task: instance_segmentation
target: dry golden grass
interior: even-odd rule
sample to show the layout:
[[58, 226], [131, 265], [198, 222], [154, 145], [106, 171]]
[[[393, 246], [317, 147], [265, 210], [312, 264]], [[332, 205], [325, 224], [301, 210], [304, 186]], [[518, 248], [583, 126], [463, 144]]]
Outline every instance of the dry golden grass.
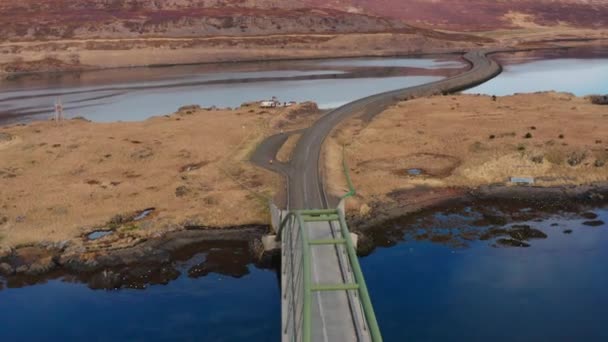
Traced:
[[65, 63], [65, 65], [47, 66], [48, 69], [61, 68], [109, 68], [167, 64], [181, 64], [279, 59], [328, 58], [350, 56], [383, 56], [399, 54], [426, 52], [443, 52], [471, 48], [477, 46], [474, 42], [465, 40], [441, 39], [408, 33], [370, 33], [366, 34], [314, 34], [243, 37], [173, 38], [107, 39], [71, 40], [44, 42], [0, 42], [0, 74], [5, 69], [28, 71], [44, 70], [46, 62]]
[[[474, 187], [496, 183], [507, 183], [510, 177], [535, 177], [539, 186], [571, 185], [608, 181], [608, 113], [605, 106], [594, 105], [585, 99], [562, 93], [541, 93], [499, 97], [496, 102], [487, 96], [465, 95], [429, 97], [399, 103], [379, 115], [369, 125], [354, 118], [335, 131], [331, 140], [325, 147], [328, 153], [336, 155], [341, 145], [345, 144], [353, 181], [358, 191], [358, 203], [379, 200], [390, 200], [388, 194], [395, 190], [420, 188], [443, 189], [450, 187]], [[344, 179], [336, 170], [335, 160], [327, 166], [330, 187], [337, 196], [343, 194]], [[406, 171], [417, 167], [425, 172], [419, 176], [410, 176]]]
[[301, 133], [297, 133], [289, 136], [289, 137], [281, 147], [276, 156], [277, 160], [281, 162], [288, 162], [291, 160], [293, 152], [301, 136]]
[[298, 125], [298, 118], [293, 118], [293, 112], [311, 107], [297, 105], [291, 108], [261, 109], [256, 104], [234, 110], [217, 110], [189, 109], [169, 116], [155, 117], [142, 122], [122, 123], [93, 123], [82, 120], [71, 120], [58, 124], [51, 122], [36, 122], [23, 126], [1, 127], [0, 131], [5, 137], [0, 143], [0, 233], [4, 238], [0, 244], [11, 245], [47, 241], [78, 240], [79, 236], [96, 228], [109, 227], [108, 222], [116, 215], [131, 214], [147, 208], [157, 208], [152, 216], [127, 229], [129, 234], [139, 237], [154, 236], [170, 230], [182, 229], [184, 224], [220, 227], [248, 224], [267, 223], [266, 198], [271, 197], [280, 186], [281, 179], [272, 173], [253, 166], [247, 161], [249, 155], [263, 138], [278, 131], [277, 125]]

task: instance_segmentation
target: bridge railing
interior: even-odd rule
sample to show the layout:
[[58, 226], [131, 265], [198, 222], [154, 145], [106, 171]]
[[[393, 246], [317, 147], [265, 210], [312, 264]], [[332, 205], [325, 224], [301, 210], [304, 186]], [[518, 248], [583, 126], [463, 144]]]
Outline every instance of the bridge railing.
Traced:
[[[281, 223], [279, 231], [279, 236], [282, 242], [282, 276], [285, 282], [283, 298], [287, 305], [287, 315], [284, 319], [282, 335], [290, 338], [286, 340], [310, 342], [312, 335], [312, 317], [311, 313], [312, 295], [316, 292], [339, 291], [356, 291], [360, 306], [360, 310], [363, 314], [363, 328], [372, 341], [382, 341], [381, 335], [368, 291], [351, 236], [343, 214], [340, 210], [330, 209], [320, 210], [302, 210], [290, 212]], [[348, 258], [349, 267], [352, 277], [348, 277], [348, 282], [336, 284], [313, 284], [311, 273], [311, 247], [321, 245], [340, 245], [344, 247]], [[310, 240], [306, 222], [339, 222], [339, 237], [331, 239]]]
[[289, 213], [284, 219], [280, 227], [280, 231], [282, 242], [282, 277], [286, 283], [282, 295], [287, 304], [287, 316], [283, 325], [282, 335], [290, 336], [292, 341], [301, 341], [301, 332], [303, 328], [304, 317], [303, 306], [304, 283], [303, 279], [304, 267], [304, 258], [303, 249], [295, 246], [302, 243], [302, 230], [296, 228], [297, 224], [297, 214]]

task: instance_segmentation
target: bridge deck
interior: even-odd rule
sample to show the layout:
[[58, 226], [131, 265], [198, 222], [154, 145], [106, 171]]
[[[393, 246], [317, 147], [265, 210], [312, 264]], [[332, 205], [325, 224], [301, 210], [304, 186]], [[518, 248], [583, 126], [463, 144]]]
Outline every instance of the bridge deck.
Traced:
[[[377, 94], [354, 101], [329, 112], [316, 121], [310, 128], [304, 130], [293, 152], [293, 156], [289, 164], [268, 166], [267, 160], [274, 157], [287, 136], [280, 135], [269, 138], [256, 152], [252, 158], [260, 166], [283, 173], [288, 179], [287, 194], [287, 208], [328, 208], [322, 181], [320, 160], [322, 144], [336, 126], [342, 121], [357, 114], [361, 114], [363, 118], [370, 119], [391, 105], [403, 100], [424, 96], [450, 93], [466, 89], [490, 79], [499, 74], [502, 70], [500, 65], [487, 57], [487, 53], [494, 53], [499, 51], [474, 50], [463, 56], [471, 65], [471, 69], [457, 76], [426, 84]], [[310, 316], [305, 323], [314, 336], [307, 336], [305, 340], [336, 341], [347, 340], [352, 341], [353, 331], [360, 333], [356, 309], [363, 304], [364, 321], [367, 325], [365, 332], [375, 341], [382, 340], [366, 288], [350, 291], [349, 295], [333, 293], [327, 294], [302, 290], [299, 279], [293, 270], [302, 266], [294, 262], [287, 262], [285, 251], [290, 250], [296, 257], [290, 256], [291, 260], [298, 259], [305, 248], [294, 247], [293, 241], [298, 241], [295, 235], [286, 240], [282, 237], [283, 251], [282, 261], [285, 266], [282, 277], [283, 303], [283, 340], [302, 341], [303, 324], [303, 304], [308, 303], [307, 311]], [[340, 264], [340, 253], [336, 253], [336, 246], [322, 247], [312, 247], [308, 256], [309, 264], [304, 268], [308, 269], [310, 281], [332, 281], [340, 279], [345, 283], [344, 263]], [[316, 223], [305, 229], [311, 231], [311, 238], [316, 239], [334, 236], [328, 223]], [[364, 287], [364, 281], [351, 244], [347, 249], [351, 267], [355, 267], [354, 274]], [[369, 336], [360, 336], [359, 340], [366, 340]], [[340, 226], [346, 226], [341, 220]]]
[[[292, 259], [297, 261], [306, 257], [300, 249], [305, 249], [302, 239], [306, 240], [310, 246], [309, 259], [309, 270], [311, 295], [308, 299], [310, 302], [310, 325], [311, 331], [310, 340], [315, 341], [371, 341], [371, 339], [358, 289], [345, 290], [339, 288], [345, 286], [358, 286], [350, 263], [343, 232], [338, 221], [303, 222], [303, 229], [296, 224], [292, 228], [292, 234], [285, 234], [282, 240], [283, 260], [288, 263], [290, 251], [296, 256]], [[307, 299], [300, 292], [305, 293], [304, 284], [301, 292], [297, 286], [301, 278], [303, 282], [306, 276], [305, 272], [300, 276], [298, 264], [284, 265], [282, 281], [283, 335], [283, 341], [300, 341], [306, 328], [303, 324], [299, 325], [304, 314], [303, 304]], [[295, 311], [296, 316], [290, 322], [296, 322], [296, 329], [289, 324], [291, 316]], [[298, 234], [298, 229], [306, 237]]]
[[[357, 298], [352, 299], [354, 308], [351, 310], [351, 304], [347, 295], [347, 291], [339, 291], [337, 292], [315, 292], [313, 296], [312, 315], [313, 319], [312, 325], [319, 328], [313, 330], [313, 341], [359, 341], [355, 324], [362, 325], [360, 305]], [[337, 245], [320, 245], [311, 247], [312, 280], [314, 284], [339, 284], [352, 282], [352, 277], [342, 268], [346, 268], [344, 247]], [[335, 238], [329, 223], [325, 222], [308, 223], [309, 237], [316, 240]]]

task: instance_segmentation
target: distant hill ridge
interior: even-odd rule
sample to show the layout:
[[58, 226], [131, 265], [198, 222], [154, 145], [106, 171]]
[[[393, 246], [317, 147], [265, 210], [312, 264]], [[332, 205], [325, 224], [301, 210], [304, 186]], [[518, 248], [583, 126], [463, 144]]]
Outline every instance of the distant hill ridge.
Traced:
[[530, 25], [552, 26], [557, 25], [565, 25], [588, 28], [608, 28], [608, 0], [458, 0], [302, 0], [312, 7], [324, 7], [347, 11], [377, 15], [384, 17], [403, 20], [413, 25], [422, 25], [434, 28], [461, 30], [468, 31], [523, 27]]
[[174, 37], [192, 37], [226, 35], [235, 36], [304, 33], [335, 32], [335, 33], [392, 31], [409, 28], [402, 21], [383, 18], [374, 15], [356, 14], [332, 8], [312, 8], [305, 3], [293, 0], [270, 1], [229, 0], [19, 0], [0, 1], [0, 22], [6, 23], [0, 27], [0, 37], [11, 40], [63, 39], [78, 38], [123, 38], [147, 36]]
[[464, 31], [489, 30], [493, 29], [559, 25], [592, 28], [608, 28], [608, 0], [359, 0], [2, 0], [0, 4], [0, 40], [82, 39], [97, 38], [170, 37], [236, 36], [303, 33], [327, 33], [416, 31], [415, 27]]

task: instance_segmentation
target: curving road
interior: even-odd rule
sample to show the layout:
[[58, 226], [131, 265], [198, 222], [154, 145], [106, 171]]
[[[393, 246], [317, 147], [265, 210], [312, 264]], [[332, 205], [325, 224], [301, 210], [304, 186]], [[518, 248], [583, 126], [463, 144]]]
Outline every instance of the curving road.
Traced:
[[[472, 66], [469, 70], [457, 76], [428, 84], [387, 92], [367, 97], [347, 104], [325, 114], [309, 128], [304, 130], [292, 154], [292, 160], [288, 163], [267, 163], [270, 159], [274, 160], [277, 153], [286, 140], [289, 134], [281, 134], [270, 137], [260, 144], [252, 157], [252, 161], [261, 166], [284, 175], [287, 180], [287, 202], [284, 206], [290, 209], [316, 209], [329, 207], [327, 195], [324, 189], [320, 165], [320, 158], [323, 142], [335, 127], [345, 119], [358, 114], [370, 118], [381, 112], [389, 106], [403, 99], [459, 91], [487, 81], [501, 72], [501, 66], [487, 57], [488, 51], [480, 50], [467, 53], [464, 57]], [[335, 342], [370, 341], [369, 331], [361, 328], [366, 326], [362, 316], [360, 299], [347, 291], [329, 293], [315, 292], [311, 300], [313, 301], [311, 311], [313, 341]], [[345, 258], [342, 245], [317, 246], [310, 249], [311, 279], [312, 284], [343, 284], [352, 282], [351, 266]], [[306, 234], [313, 240], [335, 239], [340, 236], [334, 224], [326, 222], [315, 222], [308, 225]], [[290, 305], [282, 295], [283, 318], [288, 317]], [[282, 246], [289, 254], [298, 253], [289, 248], [283, 239]], [[293, 336], [283, 333], [282, 340], [287, 341]], [[288, 325], [288, 320], [283, 319], [283, 332]], [[282, 292], [287, 294], [285, 287], [286, 282], [282, 282]], [[286, 273], [286, 277], [295, 276]]]
[[467, 53], [462, 57], [472, 65], [469, 70], [456, 76], [427, 84], [377, 94], [354, 101], [329, 112], [304, 131], [295, 148], [292, 159], [289, 164], [278, 163], [268, 164], [269, 159], [275, 159], [276, 154], [290, 133], [276, 135], [268, 138], [257, 148], [252, 157], [251, 161], [260, 166], [285, 175], [287, 179], [287, 202], [286, 207], [290, 209], [308, 209], [327, 208], [329, 204], [323, 184], [320, 166], [320, 157], [323, 142], [335, 127], [344, 120], [357, 114], [371, 117], [383, 111], [389, 106], [402, 100], [431, 95], [452, 93], [473, 87], [489, 80], [501, 73], [503, 67], [487, 56], [497, 51], [481, 50], [476, 50]]

